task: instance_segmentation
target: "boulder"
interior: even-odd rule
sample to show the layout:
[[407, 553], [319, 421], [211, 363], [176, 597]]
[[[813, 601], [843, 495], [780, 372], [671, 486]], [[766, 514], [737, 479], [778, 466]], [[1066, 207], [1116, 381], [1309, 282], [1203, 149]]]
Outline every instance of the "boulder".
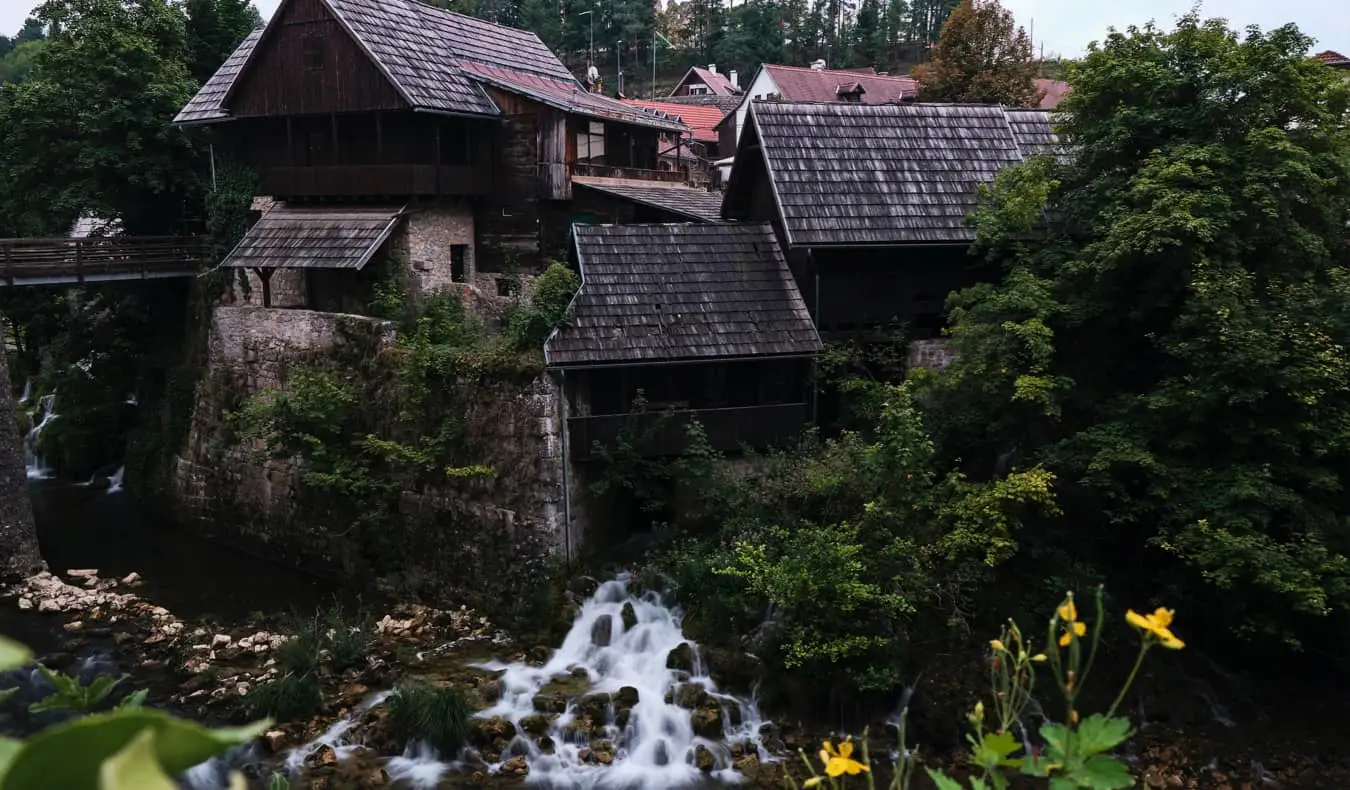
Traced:
[[558, 692], [542, 692], [533, 696], [532, 705], [535, 710], [541, 713], [551, 713], [560, 714], [566, 711], [567, 705], [567, 700], [565, 696]]
[[694, 654], [692, 646], [687, 642], [683, 642], [669, 652], [666, 664], [667, 668], [684, 671], [692, 674], [694, 670]]
[[607, 719], [611, 698], [608, 693], [594, 693], [583, 696], [577, 703], [577, 714], [587, 717], [593, 721], [602, 723]]
[[515, 735], [515, 727], [511, 721], [504, 717], [499, 716], [488, 718], [473, 718], [470, 734], [470, 740], [480, 747], [489, 745], [500, 739], [509, 739]]
[[525, 756], [516, 756], [502, 763], [499, 770], [503, 775], [514, 776], [525, 776], [529, 771]]
[[693, 762], [696, 768], [704, 772], [711, 772], [716, 767], [716, 759], [712, 752], [706, 746], [700, 745], [695, 748], [693, 755]]
[[675, 688], [673, 702], [679, 707], [692, 710], [700, 706], [708, 696], [706, 690], [700, 683], [684, 683]]
[[521, 719], [520, 724], [521, 730], [532, 735], [541, 735], [547, 732], [549, 728], [550, 720], [548, 717], [542, 714], [532, 714]]
[[714, 699], [709, 698], [691, 713], [691, 722], [695, 734], [710, 740], [720, 740], [723, 735], [723, 719], [721, 705]]
[[611, 615], [602, 615], [595, 620], [591, 630], [591, 643], [598, 647], [606, 647], [611, 644], [613, 633], [613, 623]]
[[617, 707], [626, 708], [630, 708], [638, 704], [639, 700], [639, 692], [635, 687], [629, 686], [623, 686], [614, 698]]
[[630, 630], [638, 623], [638, 619], [635, 610], [631, 601], [627, 601], [624, 605], [621, 611], [621, 617], [625, 630]]

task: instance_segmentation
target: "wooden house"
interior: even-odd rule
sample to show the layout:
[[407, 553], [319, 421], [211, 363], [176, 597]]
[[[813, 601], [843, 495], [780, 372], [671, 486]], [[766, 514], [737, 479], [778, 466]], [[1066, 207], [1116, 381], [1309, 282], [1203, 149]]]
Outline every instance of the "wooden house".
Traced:
[[[413, 0], [283, 0], [267, 26], [249, 36], [175, 118], [180, 125], [210, 125], [215, 155], [229, 154], [255, 169], [269, 212], [224, 265], [258, 270], [257, 291], [292, 306], [318, 306], [320, 292], [349, 279], [389, 250], [403, 250], [426, 289], [462, 282], [484, 294], [496, 294], [549, 259], [565, 256], [571, 222], [612, 216], [616, 195], [574, 195], [574, 179], [657, 182], [679, 187], [683, 174], [658, 170], [660, 136], [685, 134], [688, 128], [674, 119], [587, 91], [535, 34], [445, 11]], [[670, 220], [688, 217], [679, 211], [662, 214], [645, 203], [628, 211]]]
[[689, 420], [698, 419], [715, 448], [735, 453], [744, 445], [760, 448], [791, 442], [811, 419], [809, 369], [822, 345], [769, 224], [676, 224], [576, 226], [571, 256], [583, 282], [571, 306], [569, 321], [551, 335], [544, 346], [547, 366], [562, 377], [566, 411], [565, 452], [574, 462], [590, 460], [594, 444], [611, 445], [626, 429], [644, 455], [667, 455], [680, 452]]
[[727, 76], [718, 72], [715, 64], [710, 64], [707, 68], [691, 67], [669, 93], [669, 97], [698, 96], [738, 96], [743, 92], [739, 85], [737, 72], [733, 69]]
[[877, 328], [903, 323], [910, 339], [937, 338], [944, 325], [944, 303], [949, 292], [998, 274], [998, 267], [967, 254], [975, 234], [965, 220], [976, 204], [978, 185], [990, 182], [1001, 169], [1038, 153], [1055, 153], [1057, 143], [1046, 111], [1010, 110], [995, 105], [798, 103], [758, 101], [751, 105], [722, 210], [725, 219], [772, 223], [816, 325], [824, 338], [867, 335]]
[[[723, 156], [717, 127], [727, 113], [714, 104], [688, 104], [663, 101], [625, 100], [626, 104], [652, 112], [660, 113], [680, 121], [690, 128], [685, 136], [663, 135], [661, 149], [659, 155], [663, 169], [684, 169], [692, 181], [701, 180], [706, 182], [706, 171], [709, 163]], [[699, 178], [699, 173], [704, 173], [703, 179]]]

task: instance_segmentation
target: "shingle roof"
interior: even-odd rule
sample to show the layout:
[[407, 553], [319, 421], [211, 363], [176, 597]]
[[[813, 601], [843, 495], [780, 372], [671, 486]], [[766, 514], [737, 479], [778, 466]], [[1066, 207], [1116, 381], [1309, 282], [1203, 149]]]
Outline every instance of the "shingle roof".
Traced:
[[[550, 49], [532, 32], [494, 24], [410, 0], [323, 0], [412, 108], [446, 113], [494, 116], [500, 112], [483, 88], [485, 84], [523, 95], [570, 112], [627, 123], [682, 132], [682, 125], [630, 107], [616, 100], [587, 92]], [[257, 31], [246, 40], [188, 104], [175, 121], [180, 123], [205, 122], [228, 119], [222, 103], [241, 70], [246, 67], [262, 33]]]
[[192, 124], [224, 119], [228, 117], [222, 105], [225, 96], [233, 85], [244, 63], [249, 59], [262, 33], [262, 29], [258, 28], [249, 33], [233, 52], [180, 111], [174, 119], [174, 124]]
[[564, 366], [815, 354], [822, 344], [768, 224], [706, 225], [575, 225], [574, 240], [583, 283], [571, 306], [570, 320], [554, 332], [544, 346], [548, 366]]
[[1008, 108], [1005, 112], [1016, 143], [1023, 156], [1028, 157], [1044, 154], [1063, 155], [1059, 145], [1059, 139], [1053, 128], [1048, 110], [1030, 109], [1014, 109]]
[[1341, 68], [1350, 68], [1350, 58], [1336, 51], [1328, 50], [1316, 54], [1313, 57], [1332, 67]]
[[694, 75], [709, 88], [713, 95], [726, 96], [732, 96], [741, 94], [743, 90], [732, 84], [728, 76], [696, 66], [690, 68], [673, 89], [672, 93], [689, 80], [690, 75]]
[[722, 194], [686, 185], [660, 182], [637, 182], [627, 180], [580, 176], [573, 176], [573, 184], [591, 189], [626, 200], [658, 208], [699, 222], [718, 222], [721, 218]]
[[[977, 184], [991, 181], [1000, 169], [1023, 159], [1018, 139], [1029, 145], [1045, 145], [1044, 134], [1031, 129], [1039, 120], [1049, 125], [1047, 114], [1016, 111], [1017, 135], [1006, 109], [996, 105], [795, 103], [757, 101], [750, 110], [790, 244], [804, 246], [839, 244], [967, 243], [974, 237], [964, 218], [975, 207]], [[738, 189], [734, 172], [731, 189]]]
[[765, 64], [761, 67], [773, 78], [783, 100], [799, 102], [825, 102], [839, 101], [838, 89], [842, 85], [852, 86], [856, 83], [863, 87], [862, 102], [871, 104], [896, 102], [904, 98], [913, 98], [917, 93], [917, 83], [910, 77], [877, 74], [871, 70], [830, 70]]
[[1054, 109], [1072, 89], [1070, 84], [1064, 81], [1042, 78], [1033, 80], [1037, 89], [1041, 93], [1041, 97], [1037, 108], [1045, 110]]
[[742, 96], [722, 96], [711, 94], [704, 95], [672, 96], [662, 98], [660, 102], [684, 105], [693, 105], [715, 107], [725, 115], [736, 109], [742, 101]]
[[625, 100], [625, 104], [651, 112], [660, 113], [681, 121], [690, 128], [694, 140], [702, 142], [715, 142], [719, 139], [716, 128], [726, 113], [715, 106], [704, 106], [675, 103], [665, 101]]
[[266, 212], [249, 230], [221, 265], [228, 268], [289, 268], [360, 269], [364, 267], [396, 227], [403, 214], [402, 207], [298, 206], [278, 203]]

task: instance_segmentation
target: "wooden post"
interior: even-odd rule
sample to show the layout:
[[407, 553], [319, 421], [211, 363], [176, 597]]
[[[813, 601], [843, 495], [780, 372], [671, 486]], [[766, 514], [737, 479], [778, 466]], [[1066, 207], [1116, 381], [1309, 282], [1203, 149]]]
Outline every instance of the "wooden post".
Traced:
[[271, 296], [270, 279], [274, 270], [270, 267], [259, 267], [254, 269], [262, 284], [263, 294], [263, 306], [271, 308]]
[[85, 280], [81, 255], [83, 244], [82, 240], [74, 240], [74, 259], [77, 281], [82, 284]]

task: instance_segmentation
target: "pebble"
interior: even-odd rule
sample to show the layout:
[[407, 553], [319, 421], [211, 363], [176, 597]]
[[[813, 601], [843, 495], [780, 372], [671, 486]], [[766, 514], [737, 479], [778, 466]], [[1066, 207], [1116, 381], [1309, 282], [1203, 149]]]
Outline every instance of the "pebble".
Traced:
[[263, 734], [262, 739], [269, 749], [273, 754], [280, 753], [285, 747], [287, 737], [284, 731], [278, 730], [270, 730]]
[[67, 632], [76, 632], [83, 629], [84, 625], [83, 621], [73, 621], [64, 624], [62, 627]]
[[23, 597], [18, 600], [18, 608], [21, 610], [30, 610], [34, 608], [34, 604], [31, 598]]
[[213, 639], [211, 645], [212, 648], [217, 648], [231, 645], [232, 639], [229, 635], [223, 634], [216, 634]]
[[122, 579], [121, 584], [129, 586], [134, 586], [140, 584], [141, 580], [141, 576], [137, 572], [132, 572]]

